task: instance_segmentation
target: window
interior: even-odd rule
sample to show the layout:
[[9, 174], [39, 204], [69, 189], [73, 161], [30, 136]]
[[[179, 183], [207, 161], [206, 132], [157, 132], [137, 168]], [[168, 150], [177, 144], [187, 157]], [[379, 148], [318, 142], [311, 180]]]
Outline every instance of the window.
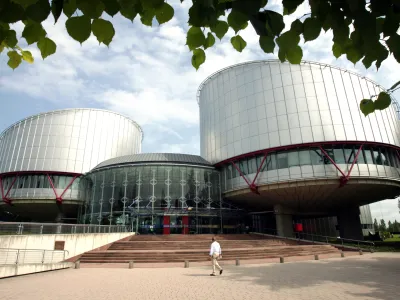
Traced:
[[299, 158], [299, 152], [297, 151], [292, 151], [288, 152], [288, 167], [295, 167], [300, 165]]
[[371, 149], [373, 150], [372, 151], [373, 159], [375, 163], [375, 164], [379, 165], [383, 165], [383, 158], [379, 150], [380, 149], [375, 147]]
[[302, 150], [300, 151], [299, 152], [299, 161], [301, 166], [306, 165], [311, 165], [311, 160], [310, 151], [308, 150]]
[[364, 146], [364, 151], [363, 149], [365, 160], [365, 162], [368, 164], [374, 164], [374, 161], [372, 156], [370, 147], [368, 146]]
[[256, 157], [255, 157], [248, 159], [249, 174], [251, 174], [256, 173], [258, 168], [257, 167], [257, 162]]
[[337, 164], [345, 164], [346, 162], [345, 155], [344, 157], [344, 152], [342, 146], [338, 146], [333, 149], [333, 153], [334, 159]]
[[310, 150], [311, 164], [314, 165], [320, 165], [324, 164], [324, 159], [323, 161], [324, 155], [325, 154], [322, 154], [321, 150], [317, 148], [311, 148]]
[[276, 154], [274, 153], [270, 153], [272, 154], [268, 154], [266, 161], [267, 169], [268, 171], [277, 169]]
[[288, 153], [286, 152], [282, 152], [277, 154], [278, 169], [288, 168]]
[[243, 159], [243, 160], [239, 162], [238, 167], [239, 167], [241, 172], [246, 175], [249, 174], [249, 171], [247, 159]]

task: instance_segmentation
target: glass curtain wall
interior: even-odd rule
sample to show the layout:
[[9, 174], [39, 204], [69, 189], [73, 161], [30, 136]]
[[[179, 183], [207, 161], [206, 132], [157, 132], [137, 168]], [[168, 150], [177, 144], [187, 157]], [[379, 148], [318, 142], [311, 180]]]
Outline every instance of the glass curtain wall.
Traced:
[[[261, 167], [260, 172], [282, 169], [299, 166], [312, 165], [320, 165], [331, 164], [331, 162], [322, 152], [320, 148], [316, 147], [305, 147], [296, 149], [272, 152], [268, 153], [266, 160], [262, 166], [260, 165], [264, 158], [264, 154], [246, 158], [240, 160], [237, 164], [244, 175], [257, 173], [258, 168]], [[395, 149], [383, 146], [378, 146], [364, 145], [357, 159], [357, 164], [373, 164], [400, 168], [400, 162]], [[347, 144], [345, 145], [324, 145], [323, 148], [336, 164], [352, 164], [358, 151], [360, 144], [351, 145]], [[222, 181], [223, 191], [225, 191], [225, 180], [229, 180], [235, 178], [240, 177], [240, 174], [236, 168], [229, 164], [222, 167]]]
[[219, 174], [215, 169], [193, 166], [167, 165], [142, 165], [110, 168], [93, 172], [87, 175], [82, 183], [88, 191], [85, 196], [84, 205], [81, 210], [80, 223], [110, 225], [119, 224], [132, 225], [133, 230], [137, 232], [144, 232], [150, 228], [154, 229], [156, 233], [162, 233], [162, 228], [169, 225], [170, 233], [180, 233], [183, 223], [187, 224], [190, 230], [198, 229], [199, 227], [220, 229], [221, 199]]

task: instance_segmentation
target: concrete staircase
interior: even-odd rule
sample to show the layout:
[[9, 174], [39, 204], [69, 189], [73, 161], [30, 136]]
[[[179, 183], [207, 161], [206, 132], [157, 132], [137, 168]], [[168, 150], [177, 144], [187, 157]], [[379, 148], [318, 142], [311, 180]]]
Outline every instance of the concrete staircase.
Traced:
[[[129, 241], [124, 241], [114, 242], [107, 250], [97, 251], [91, 251], [83, 254], [80, 259], [81, 263], [127, 263], [130, 261], [134, 261], [138, 263], [157, 263], [180, 262], [187, 260], [194, 262], [207, 261], [212, 235], [141, 235], [132, 237]], [[260, 259], [295, 256], [307, 256], [317, 254], [328, 254], [339, 253], [339, 250], [332, 246], [328, 245], [311, 245], [304, 244], [300, 245], [295, 241], [279, 239], [267, 238], [262, 235], [224, 235], [216, 236], [222, 248], [223, 260], [248, 259]]]

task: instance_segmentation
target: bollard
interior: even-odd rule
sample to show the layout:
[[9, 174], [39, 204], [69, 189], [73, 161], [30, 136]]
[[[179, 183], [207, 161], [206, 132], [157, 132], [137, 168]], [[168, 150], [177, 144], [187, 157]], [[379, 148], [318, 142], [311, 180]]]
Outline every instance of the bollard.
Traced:
[[315, 255], [314, 256], [315, 260], [319, 260], [319, 255], [317, 254]]
[[341, 257], [344, 258], [345, 256], [343, 251], [341, 251]]
[[361, 255], [363, 255], [363, 252], [360, 248], [359, 253]]
[[186, 260], [184, 262], [184, 268], [189, 268], [189, 262], [190, 261]]
[[374, 249], [372, 247], [370, 250], [371, 253], [374, 253]]
[[75, 269], [80, 269], [80, 261], [79, 260], [75, 262]]
[[236, 266], [240, 266], [240, 260], [238, 259], [236, 259]]
[[284, 257], [280, 257], [280, 263], [284, 263]]
[[129, 261], [129, 269], [133, 269], [134, 267], [134, 261]]

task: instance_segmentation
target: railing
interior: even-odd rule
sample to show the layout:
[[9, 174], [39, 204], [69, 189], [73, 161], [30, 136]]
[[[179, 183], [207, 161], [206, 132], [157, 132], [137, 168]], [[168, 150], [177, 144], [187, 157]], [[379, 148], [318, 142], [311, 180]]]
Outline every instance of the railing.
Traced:
[[0, 235], [11, 235], [34, 234], [66, 234], [89, 233], [108, 233], [127, 232], [131, 232], [131, 226], [123, 225], [104, 225], [82, 224], [73, 224], [51, 223], [31, 223], [9, 222], [0, 222]]
[[375, 246], [374, 242], [370, 241], [359, 240], [336, 237], [319, 235], [306, 233], [296, 233], [296, 236], [300, 239], [313, 241], [311, 242], [322, 242], [335, 245], [340, 244], [343, 246], [346, 246], [357, 245], [358, 249], [361, 246], [373, 247]]
[[290, 237], [286, 236], [279, 236], [276, 229], [270, 228], [264, 228], [255, 232], [273, 236], [290, 239], [304, 240], [307, 241], [325, 243], [335, 245], [339, 245], [351, 247], [363, 248], [365, 247], [374, 248], [375, 246], [374, 242], [370, 241], [359, 240], [337, 237], [320, 235], [298, 232], [293, 234], [295, 235]]
[[0, 248], [0, 265], [28, 264], [37, 264], [52, 263], [64, 261], [68, 253], [68, 250], [54, 250], [32, 249], [10, 249]]

